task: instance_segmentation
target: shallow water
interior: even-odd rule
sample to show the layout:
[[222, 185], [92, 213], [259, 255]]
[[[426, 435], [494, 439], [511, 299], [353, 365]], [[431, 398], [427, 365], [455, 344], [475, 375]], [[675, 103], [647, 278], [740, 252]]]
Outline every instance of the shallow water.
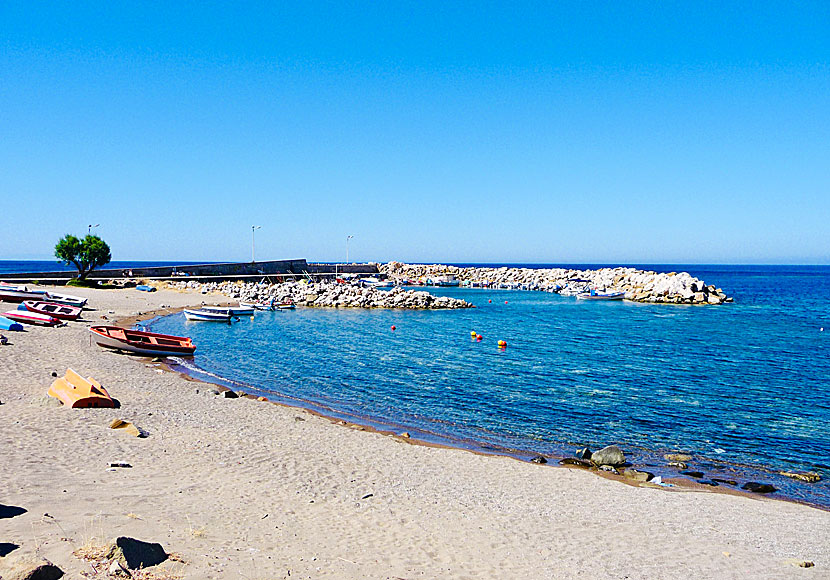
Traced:
[[[827, 378], [830, 373], [830, 267], [699, 267], [690, 271], [735, 297], [735, 304], [709, 307], [582, 301], [547, 293], [440, 288], [431, 291], [472, 301], [478, 308], [459, 311], [334, 310], [300, 308], [287, 312], [262, 312], [231, 325], [185, 321], [181, 313], [152, 322], [153, 331], [192, 336], [199, 349], [193, 361], [196, 367], [289, 401], [304, 401], [326, 413], [411, 432], [414, 436], [473, 448], [520, 454], [571, 455], [576, 446], [598, 447], [619, 442], [635, 463], [665, 475], [677, 474], [657, 460], [664, 451], [688, 450], [698, 458], [690, 468], [703, 468], [707, 475], [774, 482], [786, 496], [830, 508], [830, 488], [825, 481], [810, 485], [774, 475], [778, 470], [813, 471], [830, 478], [830, 395]], [[471, 339], [471, 330], [485, 336], [481, 343]], [[507, 349], [496, 348], [497, 340], [507, 340]]]

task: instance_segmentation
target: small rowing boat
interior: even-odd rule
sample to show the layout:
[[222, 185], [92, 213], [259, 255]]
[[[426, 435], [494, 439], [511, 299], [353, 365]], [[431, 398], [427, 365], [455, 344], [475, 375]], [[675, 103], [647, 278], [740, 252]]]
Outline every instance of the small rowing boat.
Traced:
[[577, 299], [588, 300], [604, 300], [608, 301], [619, 300], [623, 300], [625, 293], [624, 291], [609, 292], [605, 293], [601, 292], [596, 292], [594, 289], [589, 292], [585, 292], [577, 294]]
[[135, 330], [131, 330], [115, 326], [91, 326], [90, 330], [96, 343], [101, 347], [126, 351], [144, 355], [165, 356], [192, 356], [196, 348], [192, 343], [191, 338], [168, 335]]
[[31, 312], [27, 310], [14, 310], [4, 313], [2, 316], [17, 322], [28, 324], [46, 326], [53, 326], [61, 323], [60, 320], [52, 316], [35, 312]]
[[184, 309], [185, 318], [190, 321], [208, 321], [231, 322], [232, 316], [228, 309], [225, 309], [221, 311], [212, 311], [203, 309], [193, 310]]
[[241, 304], [238, 306], [225, 307], [215, 306], [204, 306], [200, 309], [203, 311], [228, 313], [232, 316], [249, 316], [254, 314], [255, 307], [245, 304]]
[[25, 286], [0, 285], [0, 301], [9, 302], [22, 302], [26, 300], [37, 300], [43, 298], [44, 292], [30, 290]]
[[[88, 299], [72, 295], [55, 293], [53, 292], [44, 292], [46, 301], [53, 303], [82, 308], [86, 305]], [[44, 296], [41, 296], [40, 299], [43, 300]]]
[[49, 315], [64, 320], [77, 320], [83, 310], [80, 307], [70, 306], [41, 301], [24, 301], [18, 310], [26, 310], [37, 313]]

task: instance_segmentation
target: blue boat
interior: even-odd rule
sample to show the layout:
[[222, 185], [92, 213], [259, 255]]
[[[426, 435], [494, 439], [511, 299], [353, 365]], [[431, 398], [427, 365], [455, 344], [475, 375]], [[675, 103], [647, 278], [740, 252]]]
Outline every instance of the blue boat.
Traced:
[[17, 331], [23, 331], [23, 325], [4, 317], [0, 316], [0, 329], [4, 330]]
[[140, 291], [151, 292], [155, 292], [156, 288], [152, 286], [146, 285], [138, 285], [137, 284], [136, 289]]

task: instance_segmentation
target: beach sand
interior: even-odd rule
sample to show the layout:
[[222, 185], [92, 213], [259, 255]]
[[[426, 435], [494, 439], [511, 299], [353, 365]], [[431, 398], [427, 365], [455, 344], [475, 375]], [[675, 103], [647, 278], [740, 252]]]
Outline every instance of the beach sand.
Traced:
[[[696, 491], [670, 491], [629, 485], [577, 469], [537, 465], [509, 458], [412, 444], [398, 437], [372, 432], [297, 409], [245, 398], [227, 399], [213, 395], [214, 386], [186, 379], [144, 358], [107, 352], [92, 344], [86, 327], [173, 306], [222, 301], [222, 297], [166, 291], [72, 289], [71, 293], [91, 298], [84, 320], [59, 328], [26, 327], [26, 332], [4, 332], [12, 344], [0, 348], [0, 504], [26, 509], [19, 516], [0, 508], [0, 546], [17, 545], [7, 559], [26, 553], [45, 556], [74, 579], [93, 572], [90, 564], [72, 555], [73, 550], [93, 547], [121, 534], [159, 543], [178, 556], [157, 568], [185, 578], [281, 579], [286, 578], [616, 578], [830, 578], [830, 512], [773, 499]], [[45, 396], [54, 372], [62, 376], [68, 367], [100, 381], [121, 404], [121, 409], [74, 410], [52, 405]], [[150, 434], [140, 439], [107, 428], [114, 417], [129, 420]], [[126, 461], [133, 467], [107, 471], [110, 461]], [[788, 559], [814, 561], [813, 568], [795, 567]]]

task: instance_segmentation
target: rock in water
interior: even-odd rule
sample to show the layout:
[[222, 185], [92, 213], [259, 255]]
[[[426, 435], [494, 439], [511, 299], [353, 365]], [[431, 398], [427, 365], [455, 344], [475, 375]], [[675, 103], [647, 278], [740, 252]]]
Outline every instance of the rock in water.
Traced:
[[167, 555], [160, 543], [152, 543], [146, 542], [133, 538], [121, 536], [112, 541], [106, 555], [107, 559], [115, 560], [124, 566], [130, 569], [136, 569], [158, 565], [167, 559]]
[[545, 464], [547, 463], [547, 459], [543, 456], [541, 455], [537, 455], [530, 459], [531, 462], [539, 464]]
[[46, 559], [27, 556], [23, 556], [7, 563], [6, 558], [0, 558], [0, 578], [7, 580], [57, 580], [64, 575], [63, 571]]
[[598, 466], [608, 465], [609, 466], [618, 466], [623, 465], [626, 461], [624, 454], [617, 445], [611, 445], [592, 453], [591, 457], [591, 461]]
[[579, 449], [576, 453], [576, 457], [583, 460], [590, 460], [592, 456], [592, 451], [587, 447]]
[[589, 468], [593, 467], [591, 463], [580, 459], [572, 458], [565, 458], [559, 461], [560, 465], [574, 466], [576, 467]]
[[754, 482], [746, 482], [742, 487], [742, 489], [755, 493], [772, 493], [778, 490], [773, 485], [769, 484]]
[[623, 474], [627, 479], [631, 479], [635, 481], [642, 482], [646, 482], [651, 480], [655, 476], [649, 472], [632, 469], [626, 469]]
[[665, 454], [664, 457], [667, 461], [678, 462], [684, 462], [682, 463], [688, 462], [692, 460], [692, 455], [686, 454], [676, 453], [678, 454]]

